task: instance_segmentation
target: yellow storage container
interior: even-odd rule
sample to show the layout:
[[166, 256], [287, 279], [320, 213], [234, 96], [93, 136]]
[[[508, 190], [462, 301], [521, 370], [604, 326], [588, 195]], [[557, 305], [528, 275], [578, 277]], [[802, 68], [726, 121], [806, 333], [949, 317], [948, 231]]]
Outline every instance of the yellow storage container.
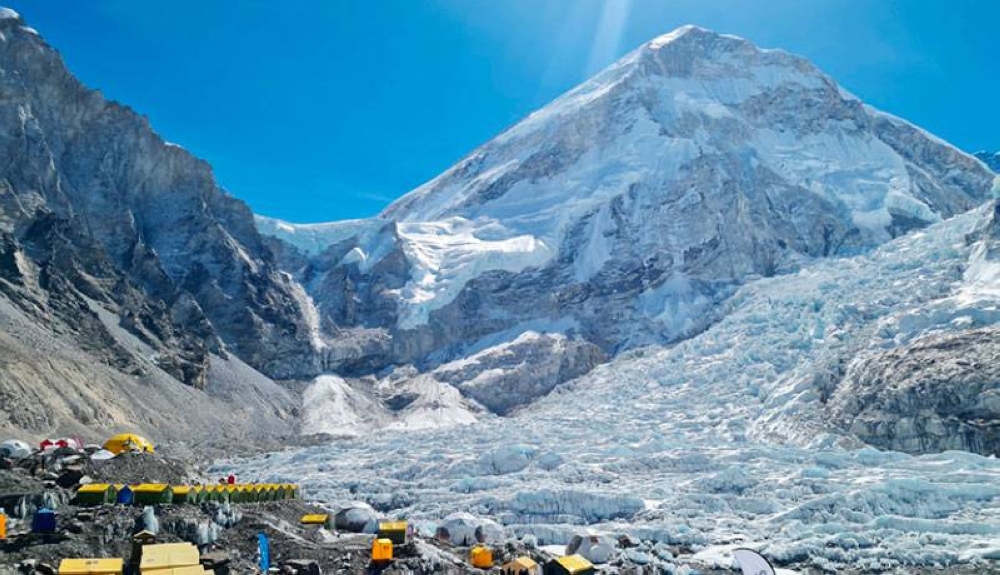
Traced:
[[591, 563], [587, 559], [577, 554], [555, 558], [546, 565], [544, 573], [553, 573], [565, 575], [594, 575], [596, 571]]
[[58, 571], [59, 575], [122, 575], [124, 566], [124, 561], [120, 558], [82, 558], [80, 559], [63, 559], [60, 564]]
[[206, 570], [203, 566], [199, 565], [193, 566], [177, 567], [169, 570], [159, 571], [153, 571], [153, 575], [202, 575], [211, 574], [211, 572]]
[[473, 566], [480, 569], [491, 569], [494, 565], [493, 554], [491, 550], [482, 546], [476, 546], [471, 549], [470, 554], [470, 561]]
[[393, 544], [391, 540], [382, 538], [380, 539], [375, 539], [372, 546], [371, 559], [373, 563], [380, 563], [392, 561], [393, 557]]
[[170, 544], [160, 544], [146, 545], [142, 547], [142, 555], [140, 565], [140, 571], [142, 575], [163, 575], [159, 570], [191, 566], [200, 566], [200, 558], [197, 548], [189, 543], [172, 543]]
[[311, 525], [326, 525], [329, 518], [329, 514], [307, 514], [302, 517], [300, 521], [302, 524]]

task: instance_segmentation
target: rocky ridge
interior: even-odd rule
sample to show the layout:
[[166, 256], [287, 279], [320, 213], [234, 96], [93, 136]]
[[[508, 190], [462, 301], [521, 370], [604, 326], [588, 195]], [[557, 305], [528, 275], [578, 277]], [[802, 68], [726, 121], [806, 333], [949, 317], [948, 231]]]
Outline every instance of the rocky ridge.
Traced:
[[[184, 412], [170, 396], [184, 395], [171, 380], [214, 394], [213, 365], [245, 363], [267, 375], [256, 379], [306, 377], [318, 372], [306, 321], [292, 285], [257, 232], [249, 208], [217, 186], [209, 165], [158, 136], [142, 116], [84, 86], [67, 70], [58, 53], [12, 11], [6, 9], [0, 21], [0, 144], [5, 160], [0, 167], [0, 306], [3, 310], [4, 377], [0, 378], [0, 394], [13, 399], [0, 406], [7, 422], [32, 434], [115, 425], [155, 426]], [[109, 408], [127, 388], [121, 380], [139, 381], [158, 387], [123, 409]], [[53, 338], [48, 362], [9, 363], [37, 352], [27, 334], [40, 338]], [[289, 395], [269, 381], [266, 401], [272, 414], [291, 410]], [[36, 405], [36, 399], [62, 394], [63, 402]], [[251, 383], [246, 392], [250, 397], [263, 389]], [[194, 412], [207, 417], [211, 410], [200, 411], [196, 398]], [[265, 422], [281, 420], [262, 411]], [[223, 428], [230, 423], [229, 415], [222, 415]]]

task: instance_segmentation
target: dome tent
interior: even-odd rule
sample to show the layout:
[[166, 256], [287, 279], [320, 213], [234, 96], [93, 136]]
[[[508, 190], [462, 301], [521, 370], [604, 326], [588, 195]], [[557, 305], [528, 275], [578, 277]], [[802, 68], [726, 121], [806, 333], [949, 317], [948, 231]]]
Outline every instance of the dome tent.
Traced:
[[336, 512], [334, 519], [334, 524], [337, 529], [357, 533], [363, 533], [374, 534], [378, 532], [378, 517], [376, 511], [368, 504], [361, 502], [353, 502]]
[[29, 456], [34, 450], [26, 443], [22, 441], [14, 439], [9, 439], [0, 444], [0, 456], [6, 457], [10, 459], [22, 459]]
[[467, 546], [479, 543], [497, 542], [503, 539], [503, 530], [500, 525], [490, 520], [478, 517], [466, 512], [456, 512], [447, 516], [437, 529], [436, 535], [438, 539], [448, 541], [453, 544]]
[[567, 555], [577, 554], [595, 564], [606, 563], [610, 561], [616, 550], [616, 541], [610, 537], [601, 535], [588, 534], [586, 535], [577, 535], [572, 537], [566, 548]]

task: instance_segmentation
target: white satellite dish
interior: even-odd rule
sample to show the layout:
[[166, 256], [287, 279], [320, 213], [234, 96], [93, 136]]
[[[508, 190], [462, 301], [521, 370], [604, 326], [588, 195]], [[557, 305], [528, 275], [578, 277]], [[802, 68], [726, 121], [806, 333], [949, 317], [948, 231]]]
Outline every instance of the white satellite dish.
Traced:
[[775, 575], [774, 569], [765, 558], [755, 551], [743, 548], [733, 550], [733, 555], [743, 574], [744, 575]]

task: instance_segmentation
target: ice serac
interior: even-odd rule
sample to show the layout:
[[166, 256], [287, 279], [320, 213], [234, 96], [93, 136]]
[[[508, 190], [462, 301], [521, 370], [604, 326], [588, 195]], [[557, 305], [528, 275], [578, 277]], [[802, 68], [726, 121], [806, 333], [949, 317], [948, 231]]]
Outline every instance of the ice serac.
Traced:
[[465, 355], [479, 340], [510, 341], [527, 331], [564, 334], [611, 355], [646, 344], [678, 341], [704, 330], [724, 313], [723, 301], [748, 280], [791, 272], [819, 258], [863, 253], [893, 238], [973, 208], [990, 196], [995, 178], [982, 163], [904, 121], [868, 107], [807, 61], [782, 51], [761, 49], [742, 39], [688, 26], [649, 42], [468, 155], [454, 167], [392, 204], [381, 216], [366, 223], [298, 225], [259, 219], [262, 232], [287, 241], [295, 274], [320, 311], [331, 343], [327, 366], [365, 371], [397, 362], [433, 366]]
[[[308, 326], [289, 280], [280, 273], [245, 204], [224, 192], [213, 179], [210, 167], [181, 148], [162, 141], [142, 116], [84, 86], [67, 70], [57, 52], [12, 12], [0, 19], [0, 185], [0, 299], [59, 338], [62, 345], [86, 352], [93, 361], [138, 378], [155, 374], [200, 388], [212, 387], [212, 360], [241, 360], [272, 377], [308, 376], [316, 373]], [[89, 418], [87, 407], [72, 405], [46, 429]], [[57, 366], [35, 384], [43, 388], [65, 386]], [[99, 409], [104, 415], [90, 425], [98, 426], [137, 421]], [[5, 320], [0, 329], [17, 340], [13, 324]], [[0, 396], [14, 379], [0, 376]], [[41, 432], [44, 426], [39, 422], [30, 431]], [[13, 342], [31, 349], [29, 340]], [[13, 408], [12, 402], [2, 402], [2, 409]]]
[[[905, 316], [906, 329], [921, 331], [907, 337], [897, 337], [898, 343], [867, 354], [861, 354], [845, 367], [841, 382], [831, 394], [830, 405], [836, 421], [847, 431], [866, 442], [879, 447], [915, 453], [961, 450], [993, 455], [1000, 454], [1000, 371], [997, 366], [1000, 355], [997, 302], [1000, 297], [1000, 204], [994, 202], [977, 227], [966, 236], [969, 253], [959, 285], [950, 295]], [[894, 324], [889, 330], [899, 330]]]

